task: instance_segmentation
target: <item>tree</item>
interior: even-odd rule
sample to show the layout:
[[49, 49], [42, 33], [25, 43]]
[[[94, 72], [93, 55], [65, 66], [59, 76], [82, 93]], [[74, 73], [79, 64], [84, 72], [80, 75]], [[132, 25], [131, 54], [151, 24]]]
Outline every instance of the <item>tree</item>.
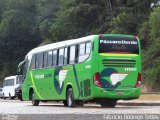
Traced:
[[52, 41], [54, 38], [51, 32], [51, 27], [54, 23], [55, 22], [56, 14], [59, 9], [59, 0], [37, 0], [36, 7], [37, 5], [37, 10], [38, 14], [36, 16], [36, 24], [38, 27], [42, 37], [43, 37], [44, 41]]
[[151, 32], [151, 36], [156, 39], [156, 38], [160, 38], [160, 7], [156, 7], [158, 8], [155, 8], [153, 12], [151, 13], [150, 18]]
[[33, 1], [29, 0], [25, 1], [27, 0], [20, 1], [12, 0], [13, 1], [9, 1], [7, 9], [6, 8], [2, 15], [2, 19], [0, 25], [0, 51], [0, 61], [2, 62], [0, 66], [1, 66], [0, 71], [1, 69], [0, 77], [1, 79], [5, 77], [6, 76], [16, 74], [16, 69], [19, 62], [23, 60], [27, 52], [28, 52], [33, 48], [37, 46], [37, 45], [41, 43], [41, 39], [38, 32], [37, 28], [35, 26], [35, 21], [36, 9], [35, 4]]

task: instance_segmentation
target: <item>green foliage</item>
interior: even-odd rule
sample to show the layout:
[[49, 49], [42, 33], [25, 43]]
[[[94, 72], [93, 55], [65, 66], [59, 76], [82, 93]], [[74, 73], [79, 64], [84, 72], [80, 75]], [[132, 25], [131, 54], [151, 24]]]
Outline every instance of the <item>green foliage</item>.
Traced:
[[112, 23], [111, 21], [111, 25], [114, 29], [110, 32], [114, 33], [127, 34], [133, 33], [132, 34], [135, 32], [135, 28], [132, 32], [132, 30], [134, 27], [134, 21], [130, 19], [133, 19], [133, 16], [130, 15], [130, 17], [127, 13], [123, 12], [121, 13], [115, 18], [114, 17]]
[[[143, 77], [145, 84], [151, 87], [152, 87], [153, 90], [155, 90], [159, 89], [160, 81], [160, 60], [160, 33], [159, 29], [160, 25], [160, 18], [159, 20], [160, 12], [160, 7], [156, 7], [158, 8], [154, 8], [154, 9], [151, 13], [149, 17], [150, 18], [149, 21], [145, 22], [140, 30], [140, 32], [142, 40], [146, 42], [145, 45], [145, 50], [143, 52]], [[144, 47], [144, 44], [143, 45]]]
[[143, 49], [148, 49], [148, 46], [151, 42], [152, 44], [153, 38], [150, 37], [151, 28], [148, 20], [143, 23], [141, 24], [143, 25], [139, 25], [138, 36], [139, 37], [141, 41], [141, 45]]
[[159, 37], [160, 39], [160, 7], [156, 7], [158, 8], [155, 8], [153, 12], [151, 13], [150, 17], [151, 31], [151, 36], [154, 38], [158, 38]]
[[20, 1], [12, 0], [8, 2], [6, 9], [4, 9], [1, 19], [0, 26], [0, 63], [1, 61], [0, 68], [0, 72], [1, 70], [0, 77], [1, 81], [5, 76], [16, 74], [16, 69], [19, 62], [23, 60], [27, 52], [38, 45], [41, 41], [41, 39], [38, 33], [37, 29], [35, 25], [35, 20], [36, 10], [35, 3], [30, 0], [26, 0]]
[[37, 5], [36, 3], [38, 14], [36, 16], [36, 24], [39, 29], [39, 31], [45, 42], [46, 41], [51, 41], [55, 38], [52, 36], [51, 27], [54, 23], [56, 16], [56, 14], [59, 9], [59, 0], [37, 0]]
[[7, 4], [6, 0], [0, 0], [0, 21], [2, 19], [2, 15], [4, 11], [5, 8], [6, 10]]
[[[62, 12], [62, 11], [58, 13], [58, 18], [57, 16], [56, 22], [53, 27], [53, 32], [51, 33], [55, 33], [54, 36], [57, 36], [57, 40], [72, 39], [70, 38], [78, 37], [89, 34], [89, 30], [90, 31], [96, 27], [98, 26], [96, 26], [97, 18], [96, 20], [98, 6], [94, 5], [86, 4], [79, 4], [78, 6], [72, 7], [71, 8], [66, 10]], [[67, 27], [67, 31], [66, 29]], [[88, 19], [85, 19], [86, 18]]]
[[155, 90], [159, 89], [160, 79], [159, 80], [160, 76], [160, 61], [159, 63], [160, 55], [160, 44], [152, 44], [147, 51], [143, 51], [144, 55], [143, 53], [143, 77], [144, 81], [146, 84], [147, 85], [151, 87], [153, 87], [151, 88]]

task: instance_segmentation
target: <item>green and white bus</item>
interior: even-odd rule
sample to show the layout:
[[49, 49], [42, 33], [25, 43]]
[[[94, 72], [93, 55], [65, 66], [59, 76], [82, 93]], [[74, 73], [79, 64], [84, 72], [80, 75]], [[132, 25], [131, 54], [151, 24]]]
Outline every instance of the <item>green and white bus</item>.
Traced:
[[115, 107], [117, 100], [125, 100], [134, 99], [138, 98], [140, 94], [141, 76], [141, 55], [140, 42], [138, 37], [129, 35], [117, 34], [101, 34], [99, 35], [93, 35], [77, 39], [68, 40], [38, 47], [30, 51], [26, 56], [23, 62], [20, 63], [18, 67], [18, 73], [23, 75], [25, 80], [22, 86], [22, 94], [23, 100], [31, 100], [33, 105], [35, 106], [39, 105], [39, 101], [63, 101], [64, 105], [69, 107], [73, 107], [77, 105], [83, 106], [84, 102], [94, 101], [98, 103], [103, 107]]

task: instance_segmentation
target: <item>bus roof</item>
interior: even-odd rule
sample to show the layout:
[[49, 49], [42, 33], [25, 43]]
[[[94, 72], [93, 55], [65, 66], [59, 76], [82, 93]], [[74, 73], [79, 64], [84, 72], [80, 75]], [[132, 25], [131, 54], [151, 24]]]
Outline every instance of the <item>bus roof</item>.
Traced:
[[[83, 42], [88, 41], [92, 41], [95, 37], [100, 36], [98, 35], [91, 35], [89, 36], [88, 36], [76, 39], [67, 40], [55, 43], [50, 43], [52, 44], [45, 45], [38, 47], [35, 48], [30, 51], [26, 56], [27, 58], [27, 56], [31, 57], [32, 55], [32, 54], [36, 53], [50, 50], [60, 48], [66, 46], [68, 46], [74, 44]], [[131, 37], [135, 37], [132, 35], [118, 34], [100, 34], [100, 35], [109, 36], [120, 36]]]
[[26, 56], [32, 55], [32, 54], [45, 51], [58, 48], [71, 45], [73, 44], [80, 43], [86, 41], [92, 41], [94, 37], [98, 36], [96, 35], [90, 35], [92, 36], [83, 37], [81, 38], [68, 40], [59, 42], [46, 45], [35, 48], [29, 52]]

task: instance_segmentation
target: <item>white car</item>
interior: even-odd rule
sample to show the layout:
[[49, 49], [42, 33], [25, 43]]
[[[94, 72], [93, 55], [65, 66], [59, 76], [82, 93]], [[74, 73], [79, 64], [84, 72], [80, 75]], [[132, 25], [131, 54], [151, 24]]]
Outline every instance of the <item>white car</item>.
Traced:
[[3, 88], [3, 99], [10, 98], [10, 99], [14, 99], [16, 97], [15, 92], [15, 90], [21, 86], [22, 85], [18, 82], [19, 80], [19, 76], [17, 75], [13, 76], [7, 77], [4, 79]]

